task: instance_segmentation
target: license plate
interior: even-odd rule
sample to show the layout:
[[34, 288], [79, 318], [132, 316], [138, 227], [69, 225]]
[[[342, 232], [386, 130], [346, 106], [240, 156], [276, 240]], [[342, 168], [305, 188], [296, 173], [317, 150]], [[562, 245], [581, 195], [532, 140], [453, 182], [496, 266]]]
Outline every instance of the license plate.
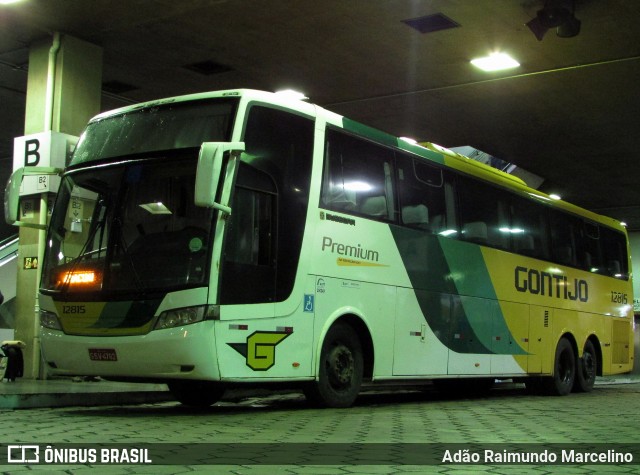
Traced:
[[89, 349], [89, 356], [90, 360], [97, 361], [117, 361], [117, 357], [115, 349], [103, 348], [95, 348], [93, 349]]

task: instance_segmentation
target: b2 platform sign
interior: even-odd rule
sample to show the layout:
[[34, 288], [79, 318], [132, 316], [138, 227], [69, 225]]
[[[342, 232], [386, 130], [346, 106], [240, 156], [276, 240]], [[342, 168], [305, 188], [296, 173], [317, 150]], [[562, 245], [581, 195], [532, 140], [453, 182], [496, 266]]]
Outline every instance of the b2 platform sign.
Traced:
[[[63, 169], [69, 158], [78, 139], [73, 136], [51, 131], [14, 138], [13, 171], [21, 169], [30, 170]], [[24, 173], [20, 184], [19, 195], [24, 196], [58, 191], [59, 181], [59, 176], [45, 173]]]
[[64, 168], [68, 162], [78, 138], [74, 136], [53, 131], [45, 132], [14, 138], [13, 171], [23, 167], [45, 167]]

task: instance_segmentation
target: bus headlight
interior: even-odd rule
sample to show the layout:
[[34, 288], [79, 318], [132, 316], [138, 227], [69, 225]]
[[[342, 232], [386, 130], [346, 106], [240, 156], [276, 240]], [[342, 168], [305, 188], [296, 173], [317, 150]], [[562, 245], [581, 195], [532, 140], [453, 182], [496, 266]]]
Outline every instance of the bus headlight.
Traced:
[[56, 314], [55, 313], [40, 309], [40, 323], [43, 327], [56, 330], [62, 330], [60, 322]]
[[154, 327], [154, 330], [172, 328], [196, 323], [207, 319], [211, 319], [214, 315], [212, 311], [212, 306], [205, 305], [203, 306], [185, 307], [183, 308], [168, 310], [161, 313], [158, 318]]

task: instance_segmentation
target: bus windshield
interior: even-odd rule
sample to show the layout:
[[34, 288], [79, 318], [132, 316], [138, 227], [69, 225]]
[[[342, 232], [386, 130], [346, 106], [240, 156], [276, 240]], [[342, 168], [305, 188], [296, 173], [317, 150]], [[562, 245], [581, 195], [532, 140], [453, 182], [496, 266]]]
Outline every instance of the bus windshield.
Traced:
[[164, 150], [174, 150], [200, 146], [202, 142], [228, 141], [237, 105], [237, 100], [224, 98], [201, 101], [192, 101], [162, 104], [157, 106], [130, 110], [91, 122], [80, 138], [70, 164], [72, 166], [84, 163], [118, 157], [128, 157], [135, 154]]
[[211, 247], [212, 211], [194, 205], [194, 188], [198, 151], [203, 141], [229, 141], [237, 103], [235, 99], [224, 98], [201, 101], [171, 102], [152, 107], [131, 109], [91, 122], [83, 134], [74, 153], [69, 171], [63, 179], [51, 219], [43, 269], [42, 290], [77, 295], [89, 300], [113, 293], [122, 294], [161, 292], [208, 284], [208, 251]]
[[51, 222], [42, 283], [42, 289], [64, 293], [118, 293], [162, 291], [206, 284], [212, 210], [195, 206], [193, 196], [193, 185], [195, 178], [197, 149], [191, 149], [189, 154], [168, 158], [141, 160], [105, 167], [98, 174], [94, 168], [72, 172], [63, 180]]

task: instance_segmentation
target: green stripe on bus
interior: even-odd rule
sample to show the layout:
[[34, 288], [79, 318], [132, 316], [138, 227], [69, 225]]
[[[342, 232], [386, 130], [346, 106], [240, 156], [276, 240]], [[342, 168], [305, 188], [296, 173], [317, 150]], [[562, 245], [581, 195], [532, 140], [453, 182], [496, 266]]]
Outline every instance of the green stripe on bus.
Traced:
[[[484, 338], [477, 334], [467, 315], [467, 309], [460, 302], [459, 292], [451, 278], [452, 272], [437, 236], [414, 230], [397, 226], [391, 226], [391, 231], [409, 277], [424, 318], [435, 335], [447, 348], [460, 353], [475, 353], [484, 354], [491, 353], [490, 346], [483, 343]], [[418, 250], [423, 259], [417, 257]]]
[[[451, 275], [457, 290], [457, 294], [466, 297], [461, 299], [461, 304], [464, 308], [464, 313], [475, 333], [484, 345], [492, 349], [492, 353], [503, 354], [526, 354], [511, 333], [498, 303], [497, 295], [480, 246], [446, 238], [439, 238], [445, 258], [451, 271]], [[509, 338], [495, 340], [498, 335], [509, 335]], [[508, 343], [510, 341], [515, 342], [517, 346]]]
[[[391, 230], [424, 317], [433, 332], [443, 344], [452, 350], [460, 353], [497, 354], [526, 354], [511, 334], [501, 310], [480, 247], [475, 245], [432, 235], [419, 231], [392, 225]], [[498, 334], [510, 337], [497, 339]], [[425, 258], [416, 257], [421, 255]]]
[[398, 147], [398, 138], [374, 128], [365, 125], [347, 118], [343, 118], [343, 123], [342, 125], [344, 129], [355, 134], [372, 140], [384, 145], [392, 147]]

